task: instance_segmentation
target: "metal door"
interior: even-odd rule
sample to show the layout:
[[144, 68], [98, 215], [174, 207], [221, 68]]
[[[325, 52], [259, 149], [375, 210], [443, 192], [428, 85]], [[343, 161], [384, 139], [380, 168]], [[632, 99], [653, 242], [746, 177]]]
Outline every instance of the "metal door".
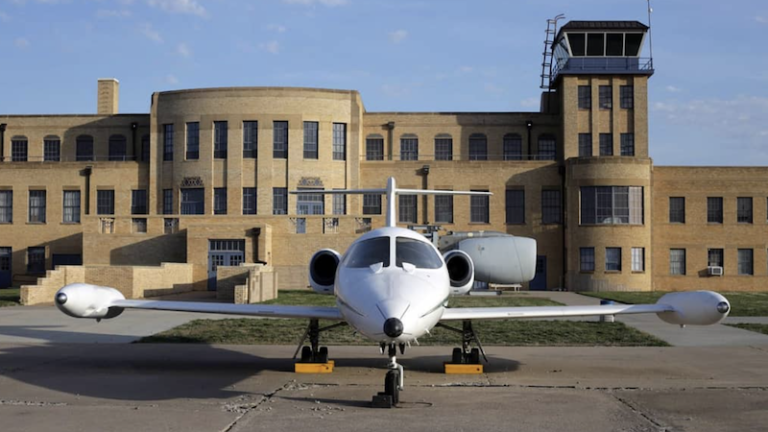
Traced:
[[535, 275], [534, 279], [530, 283], [529, 290], [547, 290], [547, 279], [546, 275], [547, 271], [547, 263], [546, 256], [537, 256], [536, 263], [536, 268]]
[[238, 266], [244, 262], [244, 258], [245, 240], [209, 240], [208, 288], [209, 291], [215, 291], [217, 288], [217, 268], [220, 266]]
[[0, 288], [7, 288], [11, 286], [12, 276], [12, 249], [9, 247], [0, 247]]

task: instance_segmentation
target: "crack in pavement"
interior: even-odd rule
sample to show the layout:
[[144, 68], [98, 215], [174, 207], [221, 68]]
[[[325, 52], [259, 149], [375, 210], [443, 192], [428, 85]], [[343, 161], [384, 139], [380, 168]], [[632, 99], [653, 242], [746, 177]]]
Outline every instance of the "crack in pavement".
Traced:
[[658, 428], [660, 432], [671, 431], [673, 428], [666, 426], [662, 423], [654, 418], [649, 414], [645, 412], [638, 407], [633, 404], [625, 399], [615, 395], [615, 399], [634, 413], [640, 416]]
[[237, 412], [240, 414], [222, 430], [222, 432], [229, 432], [233, 430], [241, 419], [258, 408], [266, 402], [270, 401], [280, 391], [293, 389], [296, 384], [296, 380], [290, 380], [284, 385], [269, 393], [263, 395], [260, 400], [254, 403], [232, 404], [225, 404], [223, 408], [230, 412]]
[[0, 400], [0, 406], [29, 406], [40, 407], [63, 406], [67, 406], [67, 403], [59, 402], [30, 401], [20, 400]]

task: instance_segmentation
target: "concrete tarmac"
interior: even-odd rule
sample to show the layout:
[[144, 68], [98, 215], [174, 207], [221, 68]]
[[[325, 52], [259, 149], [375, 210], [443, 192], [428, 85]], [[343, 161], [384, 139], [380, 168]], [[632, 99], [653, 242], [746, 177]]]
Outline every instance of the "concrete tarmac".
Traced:
[[765, 431], [768, 417], [768, 349], [760, 347], [588, 348], [539, 348], [487, 347], [491, 361], [482, 375], [445, 375], [440, 370], [448, 355], [451, 347], [414, 347], [399, 359], [407, 372], [401, 407], [392, 410], [370, 408], [371, 396], [382, 389], [386, 359], [375, 346], [329, 348], [337, 370], [328, 375], [300, 375], [292, 373], [292, 346], [231, 346], [127, 344], [4, 344], [0, 344], [0, 415], [3, 432], [56, 430], [61, 431], [284, 431], [303, 430], [340, 432], [390, 429], [428, 431]]

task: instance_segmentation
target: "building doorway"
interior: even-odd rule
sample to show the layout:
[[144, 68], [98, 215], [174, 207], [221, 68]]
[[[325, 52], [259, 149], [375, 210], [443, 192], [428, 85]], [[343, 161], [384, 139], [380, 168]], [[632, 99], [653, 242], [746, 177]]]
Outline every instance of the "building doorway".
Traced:
[[547, 279], [546, 275], [547, 271], [547, 261], [546, 256], [537, 256], [536, 263], [536, 269], [534, 279], [530, 283], [529, 290], [547, 290]]
[[209, 244], [208, 271], [208, 282], [207, 286], [209, 291], [217, 291], [217, 268], [220, 266], [238, 266], [244, 262], [245, 240], [238, 240], [210, 239]]
[[12, 247], [0, 247], [0, 288], [7, 288], [11, 286], [12, 278]]
[[82, 265], [82, 255], [78, 254], [52, 254], [52, 266], [54, 270], [57, 266], [66, 265]]

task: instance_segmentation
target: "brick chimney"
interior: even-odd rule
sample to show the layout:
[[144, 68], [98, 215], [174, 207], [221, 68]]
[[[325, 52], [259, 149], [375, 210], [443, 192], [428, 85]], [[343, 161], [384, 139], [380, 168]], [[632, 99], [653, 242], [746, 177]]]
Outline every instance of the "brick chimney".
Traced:
[[104, 78], [98, 79], [97, 100], [97, 113], [101, 115], [110, 115], [118, 113], [119, 87], [119, 80], [112, 78]]

